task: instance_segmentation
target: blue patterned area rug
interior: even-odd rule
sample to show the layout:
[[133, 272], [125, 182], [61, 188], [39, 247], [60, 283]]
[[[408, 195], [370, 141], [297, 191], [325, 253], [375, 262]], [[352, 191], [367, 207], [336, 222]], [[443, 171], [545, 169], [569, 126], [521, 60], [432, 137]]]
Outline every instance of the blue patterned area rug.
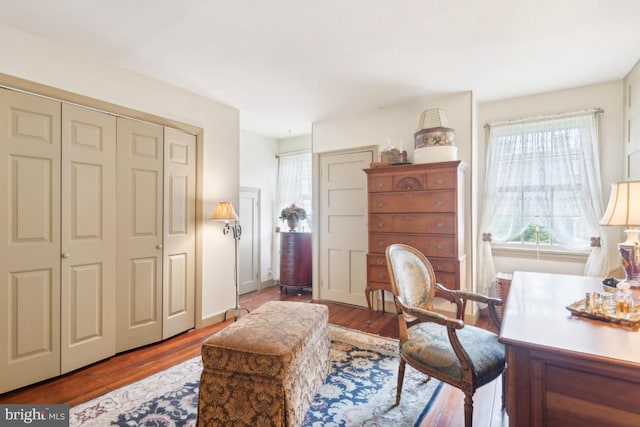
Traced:
[[[426, 376], [407, 366], [404, 383], [401, 404], [394, 407], [398, 361], [398, 345], [396, 340], [330, 325], [332, 368], [325, 382], [318, 392], [306, 415], [304, 426], [418, 426], [427, 413], [443, 384], [435, 379], [427, 380]], [[196, 357], [132, 384], [71, 408], [70, 426], [152, 426], [156, 427], [173, 426], [196, 426], [199, 377], [202, 370], [201, 357]]]

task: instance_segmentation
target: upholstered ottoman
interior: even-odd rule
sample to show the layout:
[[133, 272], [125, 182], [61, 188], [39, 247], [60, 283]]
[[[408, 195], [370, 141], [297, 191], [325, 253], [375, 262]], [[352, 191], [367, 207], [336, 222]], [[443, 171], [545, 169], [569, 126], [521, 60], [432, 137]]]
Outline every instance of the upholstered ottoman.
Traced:
[[273, 301], [265, 304], [209, 338], [202, 345], [203, 370], [200, 383], [198, 409], [198, 426], [297, 426], [301, 424], [312, 399], [328, 373], [330, 366], [330, 342], [328, 334], [328, 310], [326, 306], [308, 303]]

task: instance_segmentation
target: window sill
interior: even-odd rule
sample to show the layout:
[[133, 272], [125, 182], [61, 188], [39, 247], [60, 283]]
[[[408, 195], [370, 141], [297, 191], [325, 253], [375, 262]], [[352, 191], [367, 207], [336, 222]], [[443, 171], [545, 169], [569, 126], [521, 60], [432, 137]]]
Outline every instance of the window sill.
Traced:
[[585, 263], [591, 253], [587, 252], [580, 252], [568, 251], [560, 249], [546, 249], [525, 248], [492, 244], [492, 252], [493, 256], [500, 257], [525, 258], [528, 259], [538, 259], [563, 262]]

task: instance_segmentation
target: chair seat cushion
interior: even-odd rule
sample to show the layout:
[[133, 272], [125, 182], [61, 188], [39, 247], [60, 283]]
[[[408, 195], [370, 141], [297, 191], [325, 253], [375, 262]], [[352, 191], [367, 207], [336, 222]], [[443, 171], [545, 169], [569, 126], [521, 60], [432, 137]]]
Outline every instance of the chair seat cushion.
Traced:
[[[419, 364], [423, 371], [437, 373], [450, 379], [452, 383], [459, 384], [462, 379], [462, 367], [449, 340], [446, 327], [435, 323], [419, 323], [409, 328], [407, 341], [401, 343], [401, 352], [410, 364]], [[475, 368], [476, 376], [474, 383], [476, 388], [488, 383], [501, 374], [505, 365], [505, 355], [504, 346], [498, 340], [498, 336], [487, 330], [465, 324], [465, 327], [456, 331], [460, 342], [472, 361]]]

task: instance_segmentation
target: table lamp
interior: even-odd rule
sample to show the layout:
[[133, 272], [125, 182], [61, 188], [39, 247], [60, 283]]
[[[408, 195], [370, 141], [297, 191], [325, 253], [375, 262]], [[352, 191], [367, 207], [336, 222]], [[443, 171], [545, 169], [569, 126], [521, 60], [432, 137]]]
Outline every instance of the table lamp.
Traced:
[[640, 227], [640, 181], [633, 182], [623, 182], [612, 184], [609, 202], [603, 217], [600, 222], [600, 225], [614, 226], [625, 226], [626, 240], [618, 244], [618, 250], [626, 276], [622, 283], [627, 283], [633, 287], [640, 287], [640, 242], [639, 240], [640, 230], [635, 227]]

